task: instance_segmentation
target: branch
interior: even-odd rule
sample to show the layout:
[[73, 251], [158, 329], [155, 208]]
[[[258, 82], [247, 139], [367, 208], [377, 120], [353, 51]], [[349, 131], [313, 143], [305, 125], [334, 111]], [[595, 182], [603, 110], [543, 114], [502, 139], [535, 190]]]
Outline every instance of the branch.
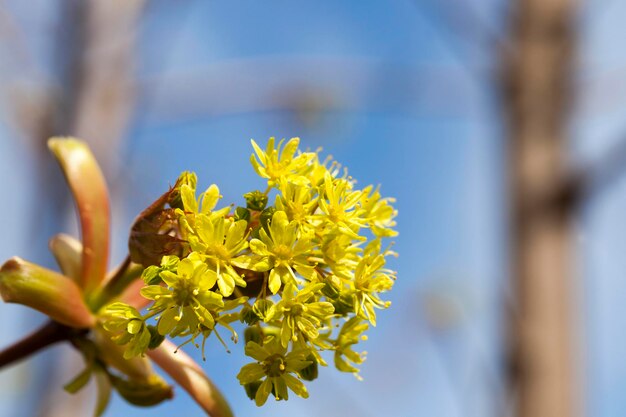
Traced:
[[561, 212], [570, 208], [580, 208], [608, 189], [626, 173], [626, 139], [621, 139], [601, 156], [587, 166], [573, 170], [559, 178], [555, 178], [553, 182], [546, 182], [540, 193], [527, 199], [522, 211], [526, 213], [549, 215]]
[[44, 349], [56, 343], [69, 340], [72, 338], [85, 332], [84, 330], [77, 330], [53, 321], [50, 321], [43, 326], [23, 339], [6, 348], [0, 352], [0, 369], [20, 361], [39, 351]]
[[600, 158], [585, 169], [580, 170], [577, 176], [580, 184], [582, 197], [580, 203], [583, 204], [591, 200], [596, 196], [604, 191], [619, 179], [626, 171], [626, 139], [621, 139], [614, 145]]

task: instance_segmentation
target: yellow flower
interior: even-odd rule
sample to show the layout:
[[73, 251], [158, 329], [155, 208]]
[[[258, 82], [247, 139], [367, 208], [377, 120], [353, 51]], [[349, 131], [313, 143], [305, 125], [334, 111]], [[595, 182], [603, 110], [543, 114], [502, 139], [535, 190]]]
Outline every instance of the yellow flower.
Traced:
[[273, 216], [267, 233], [263, 227], [259, 233], [260, 239], [251, 239], [250, 244], [250, 250], [261, 258], [252, 267], [259, 271], [271, 270], [269, 276], [269, 288], [272, 294], [276, 294], [280, 288], [282, 283], [292, 282], [297, 283], [295, 271], [311, 281], [315, 276], [314, 265], [310, 265], [307, 258], [312, 252], [314, 245], [308, 236], [298, 237], [298, 226], [296, 222], [289, 222], [286, 213], [282, 211], [276, 211]]
[[178, 262], [174, 271], [164, 269], [159, 275], [167, 286], [155, 285], [149, 285], [141, 289], [141, 293], [146, 299], [154, 300], [154, 304], [149, 309], [155, 314], [160, 314], [157, 327], [159, 334], [175, 336], [186, 334], [197, 334], [201, 332], [200, 325], [212, 330], [215, 325], [215, 317], [223, 306], [222, 295], [211, 290], [215, 286], [216, 278], [210, 271], [205, 263], [195, 257], [190, 256]]
[[397, 224], [393, 219], [397, 216], [397, 212], [391, 204], [396, 202], [394, 198], [381, 198], [379, 187], [374, 188], [370, 185], [364, 189], [361, 199], [361, 203], [364, 211], [364, 216], [367, 220], [368, 225], [375, 236], [382, 237], [393, 237], [399, 234], [392, 228]]
[[276, 196], [275, 206], [278, 211], [284, 211], [287, 215], [288, 219], [297, 223], [304, 232], [313, 232], [316, 224], [320, 224], [319, 220], [316, 220], [314, 214], [318, 206], [318, 196], [313, 188], [309, 186], [290, 183], [285, 180], [281, 180], [278, 187], [280, 194]]
[[360, 353], [353, 351], [352, 346], [356, 344], [361, 340], [368, 338], [362, 334], [369, 328], [367, 323], [357, 317], [351, 317], [342, 327], [334, 343], [334, 347], [335, 351], [334, 356], [335, 366], [339, 371], [353, 373], [357, 379], [361, 379], [358, 374], [359, 370], [352, 364], [362, 364], [365, 359], [365, 352]]
[[116, 343], [120, 345], [127, 345], [122, 357], [128, 359], [143, 354], [148, 348], [151, 337], [150, 333], [140, 313], [133, 307], [120, 302], [116, 302], [109, 305], [102, 310], [101, 315], [104, 329], [111, 333], [111, 339]]
[[350, 280], [353, 276], [353, 272], [358, 264], [361, 258], [360, 254], [362, 250], [359, 246], [361, 242], [354, 244], [352, 238], [344, 234], [331, 234], [325, 237], [321, 245], [322, 257], [323, 255], [322, 263], [327, 265], [332, 270], [333, 274], [341, 278]]
[[214, 275], [221, 293], [226, 297], [232, 294], [236, 285], [245, 287], [246, 283], [232, 266], [247, 265], [249, 256], [245, 255], [237, 256], [248, 247], [247, 236], [247, 224], [246, 220], [235, 221], [221, 217], [214, 217], [204, 214], [198, 214], [195, 219], [196, 227], [193, 234], [188, 236], [189, 245], [194, 253], [206, 262], [209, 267], [208, 273]]
[[395, 278], [392, 271], [383, 268], [385, 261], [383, 254], [376, 255], [372, 254], [362, 259], [357, 266], [354, 276], [354, 285], [355, 289], [354, 300], [354, 310], [359, 317], [369, 320], [372, 325], [376, 326], [376, 316], [374, 308], [383, 309], [388, 308], [392, 302], [387, 301], [383, 301], [379, 298], [378, 293], [387, 291], [391, 289]]
[[298, 372], [310, 365], [312, 361], [307, 361], [308, 352], [304, 350], [296, 350], [286, 353], [286, 349], [275, 338], [262, 346], [252, 341], [246, 343], [245, 353], [258, 362], [245, 365], [237, 376], [242, 385], [252, 384], [260, 380], [264, 380], [257, 388], [255, 399], [257, 406], [263, 405], [271, 393], [279, 400], [288, 400], [288, 388], [300, 397], [308, 398], [308, 392], [305, 386], [294, 374], [299, 376]]
[[323, 195], [319, 200], [319, 206], [323, 214], [322, 218], [335, 225], [339, 231], [355, 239], [364, 240], [367, 238], [358, 235], [359, 229], [366, 225], [366, 221], [363, 217], [364, 212], [358, 204], [362, 195], [362, 191], [352, 191], [352, 185], [348, 180], [342, 179], [334, 179], [327, 173], [324, 180]]
[[290, 341], [296, 341], [299, 339], [297, 335], [302, 333], [308, 340], [317, 339], [319, 335], [319, 330], [322, 326], [324, 322], [328, 320], [334, 312], [334, 308], [332, 304], [328, 302], [316, 300], [316, 294], [326, 285], [322, 283], [314, 284], [309, 284], [299, 291], [295, 285], [288, 283], [282, 294], [282, 300], [276, 305], [276, 309], [278, 317], [283, 316], [282, 325], [280, 335], [280, 340], [283, 346], [287, 347]]
[[316, 155], [308, 152], [295, 156], [299, 143], [299, 138], [293, 138], [289, 140], [281, 152], [281, 149], [284, 139], [280, 141], [277, 148], [273, 147], [275, 142], [274, 138], [270, 138], [265, 151], [260, 148], [254, 140], [250, 140], [255, 151], [256, 155], [252, 154], [250, 160], [255, 170], [259, 176], [268, 179], [268, 186], [274, 186], [281, 178], [293, 183], [302, 184], [308, 183], [308, 179], [303, 174], [307, 166]]

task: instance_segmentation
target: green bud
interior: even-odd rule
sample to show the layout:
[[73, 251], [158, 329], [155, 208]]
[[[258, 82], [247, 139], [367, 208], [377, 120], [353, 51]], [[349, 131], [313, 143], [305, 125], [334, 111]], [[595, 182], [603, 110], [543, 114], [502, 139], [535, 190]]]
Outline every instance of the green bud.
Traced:
[[338, 315], [344, 316], [350, 313], [354, 313], [354, 308], [352, 296], [346, 295], [340, 295], [338, 299], [331, 301], [335, 309], [335, 314], [340, 314]]
[[338, 289], [333, 285], [329, 282], [327, 282], [323, 288], [321, 290], [322, 294], [331, 299], [334, 300], [338, 298], [340, 294]]
[[262, 345], [262, 341], [263, 337], [262, 330], [257, 326], [253, 326], [251, 327], [247, 327], [244, 331], [244, 339], [246, 344], [251, 341], [252, 341], [260, 345]]
[[161, 279], [159, 275], [161, 268], [156, 266], [150, 266], [144, 270], [142, 274], [142, 278], [147, 285], [155, 285], [160, 284], [162, 280]]
[[112, 383], [115, 388], [122, 397], [128, 402], [134, 405], [143, 406], [153, 406], [173, 397], [172, 388], [159, 377], [155, 375], [147, 381], [128, 380], [112, 375], [111, 374]]
[[266, 206], [268, 201], [268, 197], [262, 191], [257, 190], [250, 192], [243, 195], [246, 201], [247, 208], [253, 210], [259, 211], [264, 210]]
[[303, 380], [310, 381], [317, 379], [318, 375], [318, 364], [313, 355], [309, 355], [307, 358], [307, 361], [311, 361], [311, 364], [300, 370], [298, 373]]
[[259, 321], [259, 318], [255, 312], [250, 307], [246, 306], [244, 306], [240, 312], [240, 321], [244, 322], [249, 325], [253, 325]]
[[165, 336], [161, 335], [158, 331], [156, 326], [152, 325], [148, 325], [147, 327], [150, 333], [150, 341], [148, 345], [148, 349], [151, 350], [156, 348], [161, 345], [165, 338]]
[[261, 225], [265, 230], [269, 235], [269, 225], [273, 216], [276, 211], [276, 207], [270, 206], [262, 211], [260, 217], [260, 221]]
[[255, 400], [255, 397], [258, 390], [262, 382], [260, 381], [255, 381], [244, 385], [244, 388], [246, 392], [246, 394], [251, 400]]
[[161, 269], [164, 270], [170, 271], [174, 271], [177, 269], [179, 261], [180, 261], [178, 257], [173, 255], [169, 255], [167, 256], [163, 256], [161, 260]]
[[251, 217], [250, 211], [246, 208], [242, 207], [238, 207], [235, 209], [235, 213], [234, 215], [235, 221], [244, 220], [248, 222], [250, 219], [250, 215]]

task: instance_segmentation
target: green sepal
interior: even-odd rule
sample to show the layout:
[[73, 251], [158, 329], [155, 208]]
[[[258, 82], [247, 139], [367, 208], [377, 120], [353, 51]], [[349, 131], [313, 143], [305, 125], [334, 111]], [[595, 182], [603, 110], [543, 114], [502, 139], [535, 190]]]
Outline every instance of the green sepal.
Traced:
[[342, 316], [346, 316], [347, 314], [354, 313], [354, 295], [347, 295], [343, 294], [336, 299], [332, 301], [332, 306], [333, 304], [335, 314], [341, 315]]
[[72, 394], [76, 393], [81, 389], [86, 386], [90, 379], [93, 372], [93, 367], [89, 365], [73, 379], [63, 387], [64, 390]]
[[250, 400], [255, 400], [255, 397], [259, 388], [262, 383], [261, 381], [253, 381], [253, 382], [246, 384], [244, 384], [244, 387], [246, 394]]
[[152, 325], [148, 325], [147, 327], [150, 333], [150, 341], [148, 345], [149, 350], [157, 348], [165, 339], [165, 336], [160, 334], [158, 331], [156, 326]]
[[96, 368], [94, 375], [95, 378], [97, 391], [96, 402], [94, 410], [94, 417], [101, 417], [105, 412], [111, 398], [112, 386], [109, 376], [103, 369]]
[[234, 216], [235, 221], [244, 220], [248, 223], [251, 217], [250, 210], [246, 208], [242, 207], [236, 207], [235, 211]]
[[298, 372], [298, 373], [302, 380], [311, 381], [317, 379], [318, 375], [318, 364], [313, 355], [309, 355], [306, 360], [312, 362]]
[[151, 265], [143, 271], [141, 276], [144, 281], [147, 285], [158, 285], [163, 281], [159, 275], [161, 271], [160, 267], [153, 265]]

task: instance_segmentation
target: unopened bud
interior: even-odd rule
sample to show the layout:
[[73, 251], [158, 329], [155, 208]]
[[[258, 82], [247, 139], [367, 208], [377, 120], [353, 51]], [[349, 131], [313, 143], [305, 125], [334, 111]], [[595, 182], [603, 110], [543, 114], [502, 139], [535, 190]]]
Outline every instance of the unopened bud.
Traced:
[[147, 327], [149, 331], [150, 335], [150, 341], [147, 348], [151, 350], [156, 348], [161, 345], [165, 338], [166, 337], [162, 335], [157, 331], [157, 327], [153, 325], [148, 325]]
[[268, 201], [268, 197], [262, 192], [257, 190], [244, 194], [244, 197], [246, 201], [247, 208], [253, 210], [260, 211], [264, 210], [266, 206]]
[[246, 395], [252, 400], [254, 400], [257, 392], [261, 384], [261, 381], [254, 381], [254, 382], [247, 384], [243, 385], [246, 392]]
[[262, 345], [263, 334], [262, 333], [261, 329], [257, 326], [253, 326], [251, 327], [247, 327], [244, 331], [244, 340], [246, 344], [251, 341], [256, 343], [260, 345]]
[[315, 380], [318, 376], [318, 364], [313, 355], [309, 355], [307, 358], [307, 361], [311, 361], [311, 364], [307, 365], [305, 368], [301, 369], [298, 373], [302, 379], [307, 381], [311, 381]]

